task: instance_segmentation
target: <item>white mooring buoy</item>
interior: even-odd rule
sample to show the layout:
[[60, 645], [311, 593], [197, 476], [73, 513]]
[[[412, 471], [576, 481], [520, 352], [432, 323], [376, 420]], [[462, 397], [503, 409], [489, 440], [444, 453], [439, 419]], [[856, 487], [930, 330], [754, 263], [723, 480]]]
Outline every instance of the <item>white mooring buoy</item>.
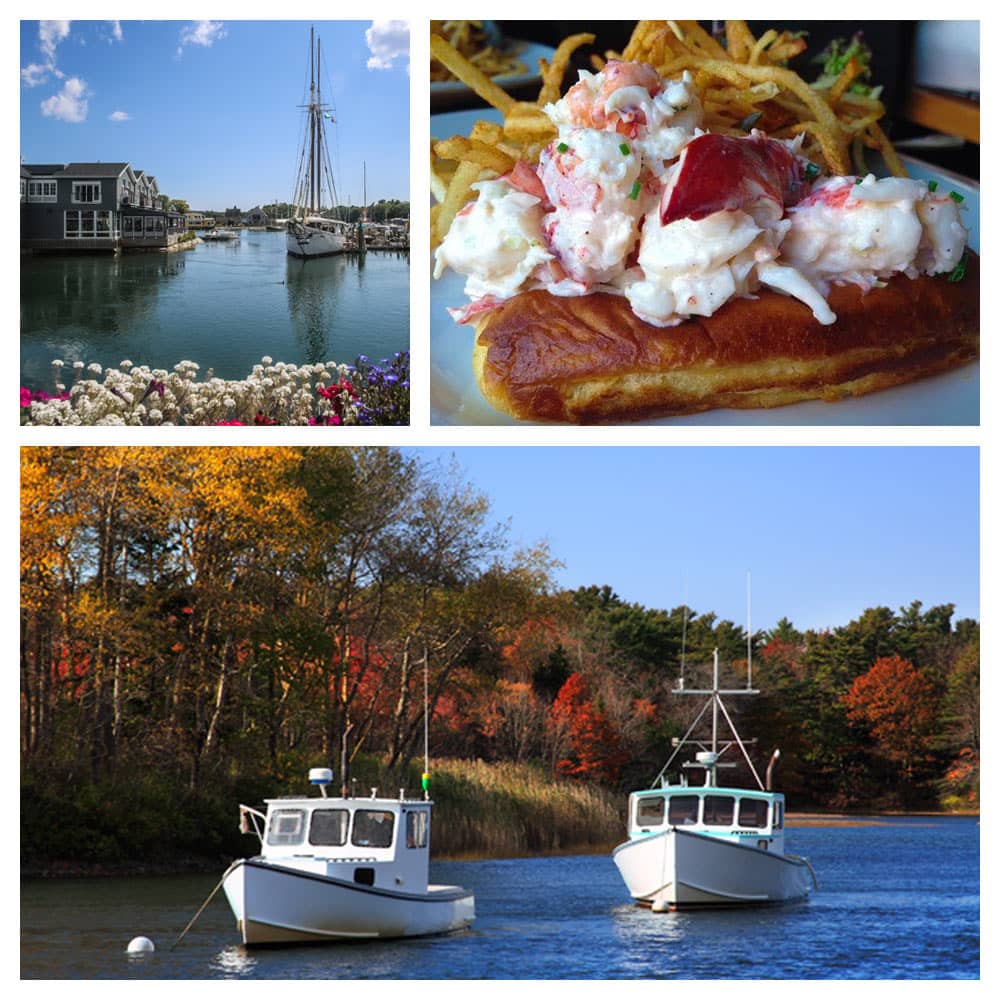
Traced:
[[127, 947], [127, 953], [131, 955], [138, 954], [150, 953], [155, 951], [155, 945], [148, 937], [142, 936], [137, 936], [130, 941]]

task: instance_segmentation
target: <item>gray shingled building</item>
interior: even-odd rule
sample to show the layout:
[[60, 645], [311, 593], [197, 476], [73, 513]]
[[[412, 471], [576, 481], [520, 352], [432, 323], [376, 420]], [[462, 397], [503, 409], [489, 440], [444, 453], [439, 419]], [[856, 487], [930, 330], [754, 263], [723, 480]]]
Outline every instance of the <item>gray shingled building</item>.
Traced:
[[175, 244], [186, 228], [184, 214], [164, 210], [155, 177], [134, 169], [127, 163], [22, 164], [20, 183], [21, 209], [21, 250], [45, 251], [144, 249], [161, 249]]

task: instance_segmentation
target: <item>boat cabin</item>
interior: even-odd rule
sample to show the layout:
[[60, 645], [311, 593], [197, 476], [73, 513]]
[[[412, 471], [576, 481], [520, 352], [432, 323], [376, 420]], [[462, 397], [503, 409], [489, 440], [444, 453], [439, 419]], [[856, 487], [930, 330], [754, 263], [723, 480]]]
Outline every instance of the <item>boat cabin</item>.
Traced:
[[784, 853], [784, 797], [781, 793], [722, 787], [694, 787], [679, 785], [637, 792], [630, 794], [628, 818], [630, 839], [637, 839], [673, 828], [704, 835], [732, 838], [744, 845]]
[[266, 816], [245, 806], [240, 808], [252, 818], [253, 830], [261, 839], [261, 860], [363, 885], [409, 892], [426, 892], [428, 884], [431, 802], [426, 800], [377, 798], [374, 790], [369, 798], [328, 798], [324, 797], [299, 797], [268, 800]]

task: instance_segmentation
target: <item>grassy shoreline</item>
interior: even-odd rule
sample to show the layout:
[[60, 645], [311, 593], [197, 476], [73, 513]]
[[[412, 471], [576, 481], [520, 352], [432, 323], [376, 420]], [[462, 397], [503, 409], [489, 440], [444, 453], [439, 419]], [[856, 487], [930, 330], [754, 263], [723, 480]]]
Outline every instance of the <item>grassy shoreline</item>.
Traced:
[[[530, 764], [486, 763], [480, 760], [446, 760], [433, 764], [430, 793], [435, 805], [432, 835], [432, 859], [436, 861], [477, 860], [581, 854], [607, 854], [625, 839], [625, 812], [627, 797], [590, 784], [555, 779], [542, 768]], [[121, 790], [109, 791], [96, 810], [78, 814], [73, 826], [73, 846], [86, 847], [72, 858], [65, 835], [44, 842], [32, 834], [60, 816], [67, 818], [66, 801], [60, 797], [58, 813], [49, 812], [45, 801], [25, 795], [22, 783], [22, 878], [129, 876], [220, 872], [237, 856], [251, 856], [259, 850], [255, 837], [235, 835], [237, 801], [254, 802], [230, 788], [199, 804], [187, 803], [188, 819], [196, 820], [183, 838], [171, 838], [172, 827], [149, 827], [141, 818], [149, 811], [167, 805], [163, 789], [144, 789], [145, 794], [137, 797], [134, 785], [125, 793], [138, 822], [130, 827], [119, 812]], [[881, 825], [899, 816], [918, 822], [921, 817], [978, 816], [978, 812], [825, 812], [815, 810], [786, 813], [788, 827], [841, 827]], [[375, 760], [357, 762], [358, 787], [389, 789], [391, 782]], [[273, 791], [275, 796], [303, 793], [302, 781], [293, 780]], [[419, 767], [415, 767], [408, 788], [419, 787]], [[24, 854], [25, 842], [38, 848], [32, 856]]]

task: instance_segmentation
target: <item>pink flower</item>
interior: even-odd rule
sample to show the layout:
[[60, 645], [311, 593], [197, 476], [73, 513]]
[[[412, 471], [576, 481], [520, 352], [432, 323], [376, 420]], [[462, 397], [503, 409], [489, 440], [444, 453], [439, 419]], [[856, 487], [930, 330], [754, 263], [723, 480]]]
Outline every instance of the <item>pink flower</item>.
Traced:
[[20, 405], [22, 409], [30, 406], [32, 402], [32, 394], [30, 390], [22, 386], [20, 389]]

